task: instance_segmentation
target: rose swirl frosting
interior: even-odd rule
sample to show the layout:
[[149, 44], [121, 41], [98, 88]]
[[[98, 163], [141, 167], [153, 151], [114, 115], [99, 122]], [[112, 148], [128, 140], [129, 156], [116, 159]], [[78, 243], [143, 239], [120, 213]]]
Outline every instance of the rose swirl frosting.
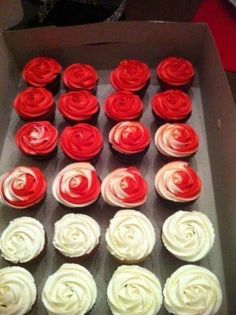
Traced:
[[176, 202], [188, 202], [196, 199], [200, 196], [201, 190], [201, 181], [195, 171], [191, 168], [187, 162], [181, 161], [177, 161], [175, 162], [171, 162], [166, 164], [156, 173], [155, 180], [155, 187], [157, 192], [162, 198]]
[[0, 182], [0, 198], [2, 203], [14, 208], [23, 209], [34, 205], [40, 202], [45, 195], [47, 186], [46, 181], [42, 173], [39, 168], [33, 167], [29, 167], [19, 166], [12, 170], [8, 172], [1, 177]]
[[89, 163], [82, 162], [78, 163], [73, 163], [68, 165], [58, 173], [53, 182], [52, 189], [53, 194], [56, 200], [66, 206], [71, 208], [80, 207], [84, 207], [89, 205], [96, 201], [99, 197], [100, 193], [100, 181], [98, 177], [95, 168]]
[[148, 185], [137, 168], [135, 167], [127, 167], [125, 168], [119, 168], [115, 170], [106, 176], [102, 182], [101, 191], [103, 197], [105, 201], [109, 204], [113, 206], [118, 206], [124, 208], [135, 207], [140, 205], [144, 203], [147, 199]]

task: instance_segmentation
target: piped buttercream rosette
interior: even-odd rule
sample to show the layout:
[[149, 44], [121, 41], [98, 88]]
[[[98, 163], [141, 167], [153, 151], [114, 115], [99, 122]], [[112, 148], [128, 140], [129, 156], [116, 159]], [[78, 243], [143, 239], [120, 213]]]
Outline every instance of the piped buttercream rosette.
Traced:
[[103, 199], [110, 205], [124, 208], [135, 207], [142, 205], [147, 200], [148, 184], [142, 176], [139, 170], [135, 167], [126, 167], [124, 168], [119, 168], [115, 170], [106, 176], [102, 182], [101, 191]]
[[158, 194], [163, 198], [171, 201], [178, 202], [188, 202], [192, 201], [196, 199], [200, 196], [202, 183], [200, 179], [196, 172], [189, 166], [189, 163], [182, 161], [178, 161], [172, 162], [166, 164], [161, 168], [159, 170], [156, 174], [155, 179], [155, 187]]
[[78, 163], [73, 163], [68, 165], [59, 172], [53, 181], [52, 190], [54, 196], [57, 201], [68, 207], [74, 208], [77, 207], [84, 207], [89, 205], [95, 202], [99, 198], [100, 192], [100, 180], [97, 175], [95, 168], [89, 163], [85, 162], [80, 162]]

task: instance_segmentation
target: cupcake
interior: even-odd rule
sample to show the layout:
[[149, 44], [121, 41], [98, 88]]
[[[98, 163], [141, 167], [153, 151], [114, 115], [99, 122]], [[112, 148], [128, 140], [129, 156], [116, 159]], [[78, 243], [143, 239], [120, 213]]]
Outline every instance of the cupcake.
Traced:
[[58, 221], [55, 224], [54, 234], [53, 239], [53, 244], [56, 249], [63, 255], [69, 258], [80, 260], [91, 257], [95, 252], [100, 242], [101, 235], [100, 228], [96, 221], [91, 217], [87, 215], [83, 214], [79, 214], [69, 213], [64, 216]]
[[155, 231], [153, 225], [145, 215], [138, 211], [128, 209], [117, 211], [115, 216], [111, 219], [110, 224], [106, 232], [105, 238], [106, 240], [107, 248], [111, 255], [121, 262], [128, 264], [136, 264], [141, 262], [145, 260], [151, 253], [154, 247], [156, 240]]
[[161, 285], [159, 279], [152, 272], [147, 269], [143, 268], [139, 266], [128, 266], [124, 265], [117, 268], [112, 277], [109, 283], [107, 290], [107, 298], [109, 306], [113, 315], [126, 315], [130, 314], [155, 315], [159, 312], [163, 301]]
[[200, 179], [196, 172], [189, 166], [189, 163], [182, 161], [176, 161], [165, 164], [156, 174], [155, 179], [155, 187], [158, 194], [164, 199], [175, 202], [179, 203], [183, 203], [192, 201], [196, 199], [200, 196], [202, 183]]
[[195, 71], [193, 66], [191, 62], [182, 58], [170, 57], [169, 57], [165, 59], [161, 61], [161, 62], [157, 67], [156, 72], [158, 80], [160, 84], [162, 90], [173, 89], [179, 89], [185, 91], [187, 91], [191, 85], [194, 77], [195, 75]]
[[78, 264], [65, 263], [57, 271], [48, 278], [44, 286], [42, 293], [42, 301], [44, 305], [47, 310], [48, 314], [61, 314], [80, 315], [87, 314], [92, 308], [96, 301], [97, 295], [97, 289], [96, 284], [93, 277], [89, 271], [84, 267]]
[[107, 117], [110, 121], [115, 123], [128, 120], [130, 121], [137, 120], [141, 117], [143, 110], [143, 103], [138, 95], [133, 94], [132, 92], [126, 91], [117, 91], [109, 96], [105, 101], [104, 108], [105, 113]]
[[0, 200], [3, 204], [13, 208], [20, 209], [25, 209], [33, 206], [39, 203], [46, 195], [46, 191], [47, 185], [46, 180], [40, 169], [33, 167], [29, 167], [19, 166], [1, 176], [0, 181]]
[[65, 86], [68, 90], [72, 90], [76, 91], [81, 90], [87, 90], [94, 94], [96, 93], [97, 86], [98, 82], [98, 75], [96, 71], [91, 65], [77, 63], [69, 66], [65, 69], [63, 76], [63, 82]]
[[194, 315], [204, 314], [205, 315], [213, 315], [218, 312], [222, 303], [222, 293], [219, 281], [213, 272], [203, 267], [192, 265], [184, 265], [175, 271], [167, 280], [163, 291], [164, 297], [164, 303], [166, 308], [169, 313], [177, 315], [189, 314]]
[[166, 90], [168, 91], [158, 93], [154, 95], [151, 101], [152, 111], [154, 117], [157, 123], [161, 124], [165, 122], [183, 122], [187, 120], [191, 116], [192, 108], [192, 103], [190, 97], [185, 93], [179, 90]]
[[3, 315], [15, 314], [19, 315], [23, 315], [29, 312], [32, 308], [36, 301], [37, 291], [34, 279], [30, 272], [24, 268], [16, 266], [7, 267], [0, 269], [0, 314]]
[[88, 91], [84, 90], [78, 91], [71, 91], [67, 93], [60, 95], [58, 103], [58, 107], [60, 112], [66, 120], [70, 123], [74, 123], [85, 122], [89, 123], [96, 124], [99, 112], [99, 106], [98, 99], [92, 94]]
[[10, 223], [2, 233], [0, 239], [0, 244], [1, 256], [6, 260], [10, 261], [11, 263], [18, 264], [26, 263], [38, 257], [42, 253], [45, 246], [45, 231], [43, 226], [40, 222], [33, 218], [29, 217], [20, 217], [12, 220]]
[[46, 158], [51, 157], [55, 154], [57, 150], [58, 138], [58, 131], [50, 122], [46, 121], [33, 121], [35, 122], [30, 122], [23, 125], [18, 131], [15, 138], [16, 145], [17, 145], [21, 152], [27, 156], [42, 159]]
[[62, 69], [60, 65], [55, 59], [46, 57], [37, 57], [32, 59], [25, 65], [25, 66], [22, 73], [22, 76], [27, 85], [35, 87], [43, 87], [49, 90], [54, 94], [57, 92], [60, 87], [60, 77]]
[[55, 112], [55, 105], [53, 97], [51, 93], [44, 88], [28, 87], [17, 95], [14, 100], [13, 105], [15, 111], [19, 116], [19, 117], [25, 121], [46, 120], [54, 120]]
[[55, 178], [52, 185], [52, 192], [56, 200], [60, 203], [67, 207], [74, 208], [80, 207], [85, 207], [95, 202], [99, 198], [100, 194], [100, 181], [97, 175], [95, 168], [89, 163], [73, 163], [68, 165], [59, 172]]
[[145, 203], [147, 198], [148, 190], [148, 185], [144, 178], [136, 167], [126, 167], [124, 168], [119, 168], [115, 170], [106, 176], [102, 182], [101, 191], [103, 199], [110, 205], [125, 208], [131, 208], [139, 206]]
[[117, 90], [129, 91], [142, 96], [144, 95], [145, 91], [149, 84], [150, 80], [150, 70], [147, 64], [137, 60], [122, 60], [119, 64], [111, 73], [110, 77], [110, 81], [113, 87]]
[[199, 139], [198, 135], [194, 129], [190, 126], [186, 124], [175, 123], [171, 124], [167, 123], [159, 127], [156, 132], [154, 140], [156, 145], [157, 149], [162, 156], [169, 158], [183, 158], [192, 156], [198, 151], [199, 143]]
[[62, 150], [66, 157], [72, 160], [77, 161], [87, 161], [96, 162], [103, 148], [103, 140], [102, 135], [99, 130], [95, 127], [91, 125], [84, 123], [80, 123], [70, 127], [66, 127], [63, 131], [61, 135], [60, 144]]
[[166, 219], [163, 225], [162, 230], [162, 240], [164, 245], [167, 249], [171, 253], [178, 258], [184, 261], [191, 262], [195, 262], [203, 258], [208, 254], [211, 249], [213, 245], [215, 236], [214, 231], [212, 224], [209, 219], [204, 213], [197, 211], [182, 211], [180, 210], [175, 213]]
[[150, 133], [147, 127], [138, 122], [125, 121], [117, 124], [110, 130], [109, 135], [109, 142], [110, 148], [113, 154], [118, 157], [121, 161], [126, 162], [130, 162], [131, 161], [135, 162], [143, 158], [147, 151], [149, 147], [150, 143]]

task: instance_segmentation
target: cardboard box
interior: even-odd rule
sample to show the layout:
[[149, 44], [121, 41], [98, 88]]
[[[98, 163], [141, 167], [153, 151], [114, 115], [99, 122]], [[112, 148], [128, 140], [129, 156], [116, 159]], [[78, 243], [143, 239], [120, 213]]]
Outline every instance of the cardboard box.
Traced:
[[[191, 161], [191, 165], [198, 171], [203, 183], [202, 195], [194, 204], [186, 206], [186, 209], [201, 210], [209, 216], [215, 228], [216, 237], [214, 246], [209, 255], [198, 263], [212, 270], [220, 280], [223, 291], [223, 303], [218, 315], [236, 314], [236, 274], [235, 270], [236, 260], [236, 235], [235, 231], [236, 215], [235, 207], [236, 203], [235, 183], [236, 175], [236, 115], [233, 100], [211, 35], [206, 25], [181, 23], [155, 22], [121, 22], [107, 24], [98, 24], [61, 28], [52, 27], [13, 31], [3, 31], [0, 38], [0, 97], [1, 101], [0, 168], [1, 174], [16, 165], [37, 165], [42, 169], [48, 180], [48, 196], [40, 209], [22, 212], [2, 206], [0, 208], [0, 226], [1, 232], [11, 219], [24, 215], [34, 216], [45, 225], [48, 238], [47, 254], [36, 264], [28, 268], [35, 278], [38, 289], [38, 303], [31, 313], [35, 315], [45, 313], [41, 300], [41, 292], [47, 277], [58, 269], [60, 265], [67, 261], [56, 253], [52, 245], [53, 229], [54, 222], [63, 215], [76, 210], [66, 210], [57, 204], [50, 190], [52, 182], [58, 171], [70, 162], [66, 160], [60, 150], [55, 158], [47, 162], [37, 162], [23, 156], [17, 149], [14, 143], [14, 136], [17, 130], [23, 123], [12, 110], [12, 101], [16, 94], [26, 86], [21, 79], [21, 71], [25, 63], [32, 57], [40, 55], [52, 56], [59, 60], [64, 67], [74, 62], [92, 63], [98, 71], [100, 78], [98, 92], [98, 97], [102, 109], [104, 98], [110, 94], [113, 90], [108, 81], [110, 71], [123, 59], [140, 59], [147, 63], [152, 69], [151, 83], [144, 97], [145, 111], [141, 121], [151, 128], [152, 139], [157, 128], [151, 115], [150, 98], [159, 89], [155, 76], [155, 68], [162, 58], [169, 55], [184, 57], [192, 61], [198, 70], [191, 92], [193, 103], [193, 114], [188, 122], [196, 129], [200, 136], [200, 150]], [[142, 265], [155, 273], [160, 279], [163, 287], [166, 279], [175, 269], [184, 264], [167, 253], [160, 241], [160, 231], [165, 218], [180, 208], [175, 204], [171, 209], [166, 207], [162, 201], [156, 197], [154, 186], [154, 174], [162, 164], [158, 157], [153, 141], [142, 163], [137, 164], [149, 183], [149, 194], [148, 201], [141, 209], [152, 221], [156, 230], [157, 242], [153, 253]], [[107, 284], [118, 265], [111, 257], [105, 247], [104, 234], [110, 219], [115, 213], [114, 209], [103, 202], [101, 197], [99, 203], [81, 211], [95, 218], [101, 226], [103, 238], [97, 256], [83, 264], [93, 273], [99, 289], [97, 303], [89, 314], [104, 315], [110, 313], [106, 300], [106, 292]], [[110, 127], [102, 110], [97, 123], [105, 138], [105, 146], [96, 168], [102, 179], [113, 169], [122, 165], [109, 152], [107, 137]], [[61, 130], [65, 125], [62, 117], [57, 113], [55, 125]], [[163, 305], [159, 315], [168, 314]], [[9, 264], [2, 259], [1, 267]]]

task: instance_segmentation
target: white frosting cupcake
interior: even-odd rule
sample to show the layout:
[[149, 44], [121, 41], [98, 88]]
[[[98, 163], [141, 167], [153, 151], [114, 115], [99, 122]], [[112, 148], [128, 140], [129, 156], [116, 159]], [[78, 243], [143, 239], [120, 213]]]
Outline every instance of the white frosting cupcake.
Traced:
[[25, 263], [37, 257], [41, 253], [44, 248], [45, 244], [45, 233], [43, 225], [35, 219], [30, 217], [20, 217], [11, 221], [7, 227], [2, 233], [0, 240], [0, 249], [2, 253], [2, 257], [7, 260], [13, 263]]
[[109, 305], [113, 315], [156, 315], [160, 309], [162, 304], [162, 291], [160, 283], [157, 277], [153, 273], [146, 269], [135, 265], [131, 266], [126, 266], [124, 265], [119, 267], [114, 273], [109, 283], [107, 290], [107, 297]]
[[55, 229], [53, 241], [54, 246], [64, 255], [68, 257], [80, 257], [91, 253], [99, 244], [101, 235], [99, 226], [95, 220], [89, 216], [84, 214], [77, 214], [69, 213], [64, 216], [58, 221], [55, 224]]
[[83, 315], [91, 310], [96, 300], [97, 296], [97, 291], [96, 284], [93, 277], [87, 269], [80, 265], [76, 264], [70, 264], [66, 263], [61, 266], [55, 273], [48, 278], [43, 289], [42, 296], [42, 301], [48, 312], [48, 314], [53, 315], [65, 314], [70, 315]]
[[35, 284], [34, 279], [30, 273], [26, 269], [16, 266], [0, 269], [0, 315], [22, 315], [28, 313], [31, 309], [36, 300], [37, 290]]
[[130, 263], [137, 263], [144, 260], [152, 251], [156, 241], [155, 231], [152, 224], [146, 216], [140, 212], [133, 210], [127, 209], [118, 211], [111, 221], [109, 227], [106, 232], [105, 236], [109, 252], [119, 260], [123, 262]]
[[213, 227], [210, 221], [207, 216], [203, 213], [198, 211], [192, 211], [192, 212], [180, 210], [167, 218], [162, 228], [162, 239], [165, 246], [170, 252], [178, 258], [185, 261], [192, 262], [198, 261], [207, 255], [211, 249], [213, 245], [215, 236]]
[[222, 293], [219, 281], [215, 275], [209, 270], [203, 267], [192, 265], [184, 265], [175, 271], [167, 280], [164, 289], [164, 299], [166, 310], [172, 314], [179, 315], [213, 315], [217, 313], [222, 303]]

